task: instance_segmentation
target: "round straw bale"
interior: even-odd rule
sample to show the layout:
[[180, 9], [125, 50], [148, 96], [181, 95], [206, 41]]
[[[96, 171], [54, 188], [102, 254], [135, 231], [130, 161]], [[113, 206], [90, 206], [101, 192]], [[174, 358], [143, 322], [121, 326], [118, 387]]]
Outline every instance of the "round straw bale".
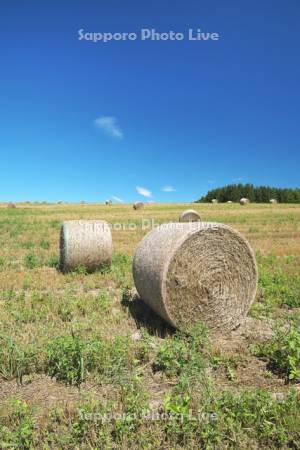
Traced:
[[7, 204], [7, 208], [13, 209], [16, 208], [16, 204], [12, 202], [10, 202]]
[[133, 275], [136, 288], [141, 299], [146, 303], [159, 315], [173, 326], [179, 328], [192, 324], [200, 320], [213, 330], [218, 328], [229, 330], [236, 328], [244, 319], [255, 297], [257, 286], [257, 268], [254, 254], [248, 243], [242, 235], [228, 226], [216, 223], [197, 222], [199, 223], [172, 223], [159, 226], [146, 235], [137, 248], [133, 263]]
[[133, 204], [133, 208], [136, 210], [140, 209], [144, 207], [144, 203], [142, 202], [136, 202]]
[[240, 205], [245, 205], [249, 203], [249, 199], [245, 198], [241, 198], [240, 201]]
[[112, 257], [112, 239], [110, 227], [107, 222], [98, 220], [71, 220], [62, 222], [60, 237], [60, 267], [63, 272], [67, 272], [72, 270], [81, 265], [85, 267], [88, 272], [91, 272], [102, 266], [110, 266]]
[[210, 202], [215, 204], [218, 203], [218, 200], [214, 198], [215, 199], [210, 200], [212, 201]]
[[272, 204], [276, 204], [277, 202], [277, 200], [275, 199], [270, 199], [270, 203]]
[[201, 221], [201, 218], [197, 211], [196, 211], [192, 209], [188, 209], [188, 210], [183, 211], [179, 218], [179, 222], [196, 222]]

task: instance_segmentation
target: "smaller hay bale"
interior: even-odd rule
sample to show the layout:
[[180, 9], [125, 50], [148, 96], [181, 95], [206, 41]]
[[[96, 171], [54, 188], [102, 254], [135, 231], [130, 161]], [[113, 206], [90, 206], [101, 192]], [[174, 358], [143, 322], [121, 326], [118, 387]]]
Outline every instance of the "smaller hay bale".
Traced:
[[214, 199], [211, 200], [211, 203], [215, 204], [218, 203], [218, 200], [214, 198]]
[[249, 203], [249, 199], [247, 198], [241, 198], [240, 201], [240, 205], [243, 205], [241, 206], [248, 204]]
[[7, 208], [11, 209], [15, 209], [16, 208], [16, 204], [12, 202], [10, 202], [7, 204]]
[[136, 210], [140, 209], [144, 207], [144, 203], [142, 202], [135, 202], [133, 205], [133, 209]]
[[226, 202], [229, 204], [231, 204], [233, 202], [229, 200], [229, 201]]
[[273, 204], [277, 204], [277, 199], [270, 199], [270, 203]]
[[107, 200], [105, 201], [105, 205], [106, 205], [110, 206], [112, 204], [112, 200]]
[[68, 272], [73, 270], [80, 266], [84, 266], [88, 272], [92, 272], [101, 267], [110, 266], [112, 258], [112, 237], [109, 225], [106, 221], [94, 220], [71, 220], [62, 222], [60, 237], [60, 269], [64, 272]]
[[182, 212], [179, 218], [179, 222], [197, 222], [201, 221], [201, 218], [197, 211], [196, 211], [192, 209], [189, 209]]

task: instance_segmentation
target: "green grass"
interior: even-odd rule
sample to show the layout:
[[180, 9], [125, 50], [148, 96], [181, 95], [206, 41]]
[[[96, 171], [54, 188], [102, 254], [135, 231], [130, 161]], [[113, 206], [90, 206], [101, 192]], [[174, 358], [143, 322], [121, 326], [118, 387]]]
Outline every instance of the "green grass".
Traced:
[[269, 341], [254, 347], [254, 352], [256, 355], [268, 358], [270, 369], [284, 375], [287, 380], [292, 381], [300, 381], [300, 330], [292, 327], [290, 329], [277, 331], [276, 335]]
[[203, 356], [201, 352], [204, 346], [207, 342], [207, 330], [202, 323], [199, 323], [186, 332], [176, 332], [174, 336], [166, 339], [159, 350], [155, 361], [153, 365], [154, 370], [163, 372], [168, 377], [180, 376], [186, 371], [196, 373], [201, 372], [205, 364]]
[[255, 303], [252, 308], [252, 314], [255, 316], [264, 315], [268, 315], [276, 309], [285, 305], [290, 308], [296, 308], [300, 307], [300, 275], [299, 271], [293, 269], [300, 266], [300, 258], [291, 256], [289, 257], [278, 257], [273, 254], [262, 256], [259, 252], [257, 255], [257, 259], [259, 270], [259, 279], [258, 302]]

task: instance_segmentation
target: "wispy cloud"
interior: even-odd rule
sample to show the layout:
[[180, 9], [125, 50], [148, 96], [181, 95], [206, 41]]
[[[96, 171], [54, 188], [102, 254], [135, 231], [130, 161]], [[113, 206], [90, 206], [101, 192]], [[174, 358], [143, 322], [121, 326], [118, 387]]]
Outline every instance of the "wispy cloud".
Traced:
[[232, 181], [236, 182], [240, 182], [244, 180], [244, 178], [242, 177], [236, 177], [238, 178], [234, 178]]
[[146, 188], [138, 186], [136, 186], [136, 191], [141, 195], [145, 197], [151, 198], [152, 196], [151, 191]]
[[109, 136], [114, 138], [117, 139], [122, 139], [123, 137], [123, 133], [117, 123], [117, 119], [115, 117], [111, 116], [102, 116], [94, 120], [94, 122], [95, 126], [101, 130]]
[[116, 201], [120, 203], [125, 203], [123, 202], [125, 201], [120, 198], [116, 196], [112, 196], [112, 198]]
[[169, 185], [167, 185], [163, 187], [162, 190], [164, 192], [174, 192], [176, 191], [174, 187]]

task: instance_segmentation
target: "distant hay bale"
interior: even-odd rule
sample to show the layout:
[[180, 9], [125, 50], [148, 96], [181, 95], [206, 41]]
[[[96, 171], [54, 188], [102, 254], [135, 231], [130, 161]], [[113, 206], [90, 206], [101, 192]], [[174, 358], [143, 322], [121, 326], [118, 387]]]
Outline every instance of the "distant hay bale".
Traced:
[[212, 201], [210, 202], [215, 204], [218, 203], [218, 200], [214, 198], [215, 199], [210, 200]]
[[272, 204], [276, 204], [277, 203], [277, 199], [270, 199], [270, 203]]
[[174, 327], [180, 328], [194, 323], [200, 320], [207, 324], [212, 329], [232, 330], [242, 323], [255, 297], [257, 286], [257, 268], [254, 254], [248, 243], [242, 235], [228, 226], [217, 223], [202, 223], [176, 223], [162, 225], [149, 232], [139, 245], [134, 256], [133, 267], [133, 275], [136, 288], [141, 299], [146, 303], [159, 315]]
[[249, 203], [249, 199], [247, 198], [241, 198], [240, 201], [240, 205], [245, 205]]
[[142, 208], [144, 207], [144, 203], [142, 202], [135, 202], [133, 205], [133, 209], [137, 210]]
[[183, 211], [179, 218], [179, 222], [196, 222], [201, 221], [201, 218], [197, 211], [196, 211], [192, 209], [188, 209], [188, 210]]
[[231, 204], [233, 202], [229, 200], [229, 201], [226, 202], [229, 204]]
[[15, 209], [16, 208], [16, 204], [12, 202], [10, 202], [7, 204], [7, 208], [11, 209]]
[[111, 205], [112, 204], [112, 200], [106, 200], [105, 203], [107, 205]]
[[103, 266], [110, 266], [112, 257], [112, 239], [110, 227], [107, 222], [98, 220], [71, 220], [62, 222], [60, 237], [60, 269], [64, 272], [72, 271], [79, 266], [84, 266], [89, 273]]

